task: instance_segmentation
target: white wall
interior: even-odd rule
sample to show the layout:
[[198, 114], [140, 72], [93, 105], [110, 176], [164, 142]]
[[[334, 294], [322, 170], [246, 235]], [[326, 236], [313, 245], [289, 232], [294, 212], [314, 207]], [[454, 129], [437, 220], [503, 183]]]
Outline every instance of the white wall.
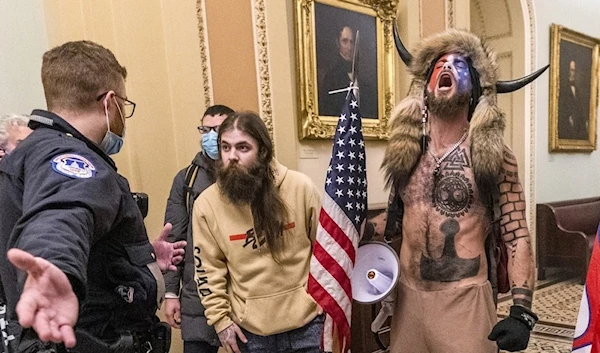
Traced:
[[42, 55], [48, 48], [47, 35], [42, 0], [2, 0], [0, 4], [0, 115], [11, 113], [30, 113], [33, 108], [46, 108], [41, 82], [40, 73]]
[[[540, 203], [568, 199], [596, 196], [600, 194], [600, 151], [589, 153], [548, 153], [549, 79], [549, 71], [536, 81], [536, 118], [535, 151], [536, 155], [535, 164], [536, 202]], [[537, 59], [536, 66], [540, 67], [550, 63], [550, 27], [552, 23], [560, 24], [570, 29], [595, 37], [600, 37], [600, 26], [598, 22], [598, 14], [600, 14], [600, 0], [533, 0], [535, 15]]]

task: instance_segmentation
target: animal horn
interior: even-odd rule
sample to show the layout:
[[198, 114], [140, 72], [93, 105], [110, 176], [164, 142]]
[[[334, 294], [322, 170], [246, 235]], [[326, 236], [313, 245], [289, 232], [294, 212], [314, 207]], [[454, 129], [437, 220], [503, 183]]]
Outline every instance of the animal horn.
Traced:
[[540, 76], [550, 65], [546, 65], [546, 66], [532, 73], [527, 76], [517, 79], [509, 81], [498, 81], [496, 84], [496, 89], [497, 93], [509, 93], [517, 90], [521, 88], [530, 83]]
[[398, 52], [403, 62], [408, 66], [410, 66], [411, 62], [412, 62], [413, 58], [412, 54], [408, 51], [402, 42], [399, 35], [397, 25], [397, 23], [394, 19], [393, 24], [393, 31], [395, 44]]

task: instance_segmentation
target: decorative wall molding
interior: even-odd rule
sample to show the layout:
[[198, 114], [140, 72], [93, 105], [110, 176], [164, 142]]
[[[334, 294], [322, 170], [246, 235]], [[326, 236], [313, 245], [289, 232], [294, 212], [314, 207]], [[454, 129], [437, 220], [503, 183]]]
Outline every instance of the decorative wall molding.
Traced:
[[255, 55], [256, 57], [258, 90], [260, 115], [266, 125], [272, 140], [274, 141], [273, 136], [272, 95], [270, 77], [270, 70], [268, 50], [267, 39], [267, 26], [266, 19], [265, 0], [253, 0], [252, 5], [254, 31], [255, 49]]
[[212, 80], [210, 66], [210, 61], [208, 45], [208, 39], [206, 29], [207, 28], [206, 23], [205, 0], [197, 0], [196, 6], [198, 25], [198, 34], [200, 49], [202, 72], [204, 91], [205, 106], [209, 108], [213, 103]]

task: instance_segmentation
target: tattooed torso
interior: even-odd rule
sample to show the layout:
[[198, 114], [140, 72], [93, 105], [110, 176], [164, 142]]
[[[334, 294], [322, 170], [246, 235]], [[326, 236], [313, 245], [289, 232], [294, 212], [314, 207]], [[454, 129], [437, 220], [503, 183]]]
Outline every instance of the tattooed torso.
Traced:
[[485, 239], [490, 222], [487, 206], [482, 200], [474, 178], [470, 153], [469, 142], [465, 141], [442, 162], [439, 174], [435, 177], [436, 162], [430, 154], [423, 155], [401, 196], [404, 203], [403, 240], [400, 257], [403, 280], [409, 285], [420, 290], [435, 290], [460, 287], [483, 282], [487, 279], [487, 262], [485, 252]]

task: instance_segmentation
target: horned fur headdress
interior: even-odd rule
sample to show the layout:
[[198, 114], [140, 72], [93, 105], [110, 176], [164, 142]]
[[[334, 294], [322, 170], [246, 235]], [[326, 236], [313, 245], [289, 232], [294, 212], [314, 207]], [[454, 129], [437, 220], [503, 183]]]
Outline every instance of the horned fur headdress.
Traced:
[[405, 49], [394, 25], [394, 34], [398, 51], [413, 77], [408, 96], [393, 110], [390, 126], [390, 137], [382, 165], [385, 172], [388, 185], [404, 186], [423, 153], [421, 141], [424, 135], [422, 127], [422, 112], [424, 108], [424, 91], [433, 65], [444, 54], [454, 53], [468, 58], [473, 86], [472, 101], [469, 111], [470, 117], [469, 137], [471, 141], [471, 158], [477, 185], [481, 188], [488, 188], [495, 184], [503, 162], [505, 116], [497, 105], [496, 94], [515, 91], [536, 79], [547, 67], [541, 69], [521, 79], [510, 81], [498, 81], [496, 55], [480, 38], [470, 32], [454, 29], [447, 30], [424, 39], [418, 47], [414, 57]]

